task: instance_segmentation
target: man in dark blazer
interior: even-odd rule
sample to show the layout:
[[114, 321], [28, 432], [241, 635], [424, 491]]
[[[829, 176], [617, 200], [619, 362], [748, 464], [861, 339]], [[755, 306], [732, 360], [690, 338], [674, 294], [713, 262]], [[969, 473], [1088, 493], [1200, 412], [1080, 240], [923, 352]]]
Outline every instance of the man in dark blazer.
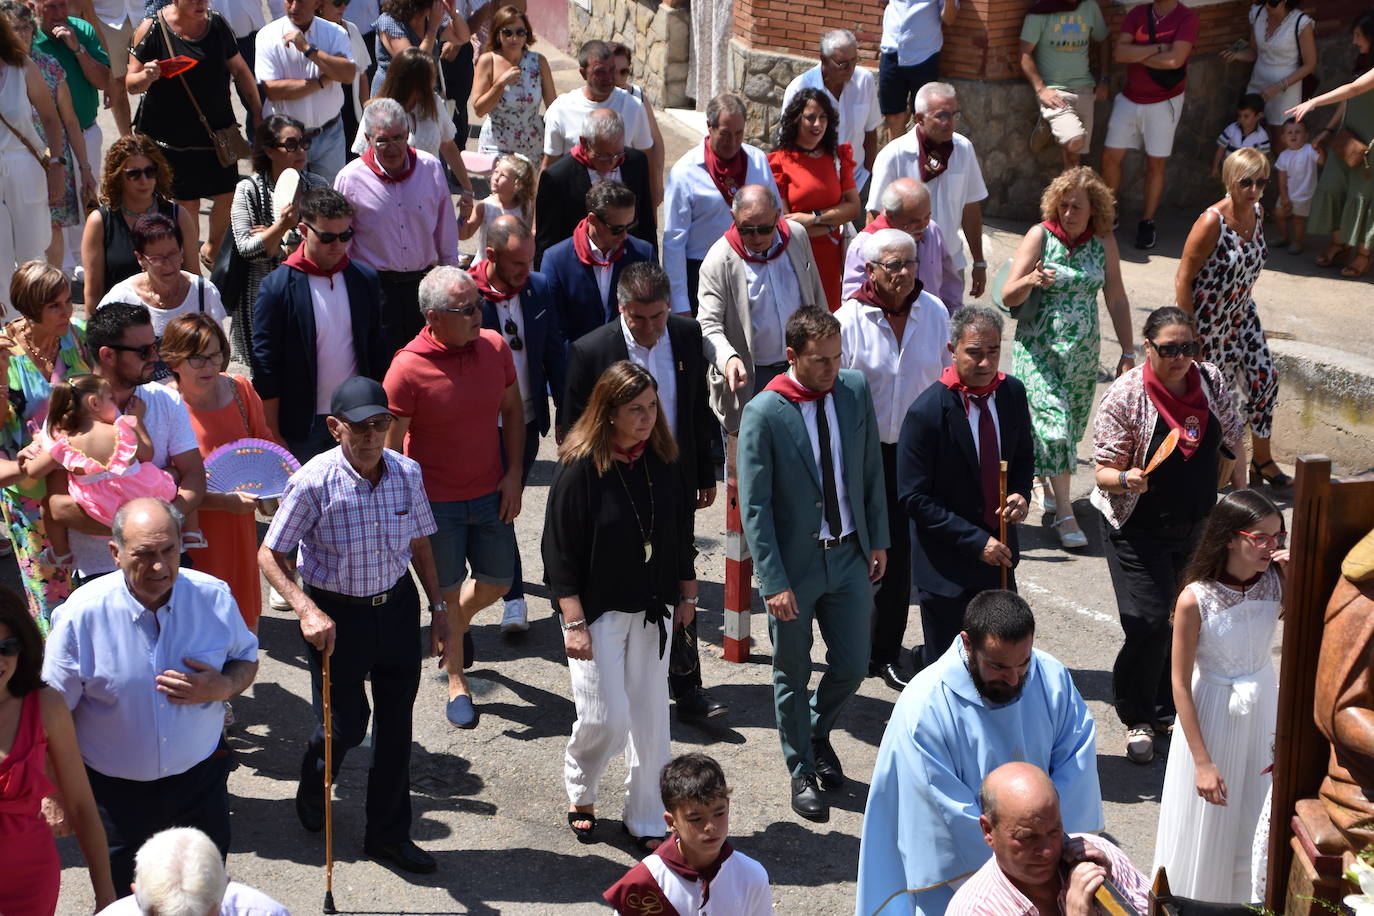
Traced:
[[[912, 577], [918, 589], [924, 638], [923, 663], [929, 665], [943, 655], [960, 632], [967, 604], [978, 592], [1004, 587], [1015, 590], [1013, 569], [1020, 557], [1015, 525], [1026, 518], [1035, 467], [1026, 389], [1018, 379], [998, 372], [1003, 325], [1000, 313], [982, 306], [967, 306], [950, 316], [952, 365], [909, 408], [899, 438], [896, 461], [898, 500], [912, 523]], [[999, 505], [999, 462], [1007, 461], [1007, 498]], [[1006, 543], [998, 538], [1001, 518], [1009, 522]]]
[[537, 232], [535, 268], [543, 270], [542, 260], [548, 250], [559, 242], [572, 237], [574, 229], [584, 212], [586, 195], [595, 182], [611, 179], [620, 181], [633, 191], [636, 198], [635, 221], [629, 233], [648, 243], [653, 253], [652, 258], [657, 259], [657, 224], [650, 183], [647, 157], [641, 151], [625, 146], [623, 122], [619, 114], [610, 109], [595, 109], [584, 121], [580, 142], [568, 153], [548, 166], [539, 177], [535, 206]]
[[[501, 215], [488, 226], [484, 256], [468, 269], [479, 289], [484, 327], [501, 333], [513, 353], [526, 421], [525, 455], [504, 457], [507, 462], [521, 461], [523, 483], [537, 455], [540, 437], [547, 434], [552, 426], [548, 402], [550, 394], [561, 411], [566, 383], [567, 344], [558, 320], [557, 303], [550, 284], [544, 276], [532, 271], [535, 243], [529, 228], [515, 215]], [[506, 597], [501, 629], [503, 633], [519, 633], [528, 630], [520, 557], [517, 551], [513, 583]]]
[[[302, 245], [287, 260], [263, 279], [253, 311], [252, 352], [253, 385], [263, 401], [267, 424], [301, 463], [336, 445], [326, 423], [333, 391], [347, 378], [357, 375], [381, 381], [391, 356], [385, 349], [381, 328], [380, 288], [376, 273], [368, 266], [346, 259], [355, 209], [339, 192], [325, 186], [308, 192], [300, 200]], [[331, 318], [323, 327], [316, 319], [321, 310]]]
[[[581, 415], [601, 374], [613, 363], [627, 359], [647, 369], [657, 380], [661, 407], [680, 449], [678, 462], [688, 491], [695, 494], [694, 506], [699, 511], [713, 504], [716, 493], [716, 465], [711, 456], [709, 431], [716, 422], [707, 402], [705, 366], [699, 325], [687, 316], [670, 315], [671, 286], [665, 271], [650, 261], [629, 265], [620, 276], [618, 288], [619, 319], [595, 329], [570, 345], [561, 426], [569, 429]], [[670, 670], [669, 687], [680, 719], [699, 721], [724, 715], [729, 708], [703, 691], [699, 660], [696, 654], [696, 619], [684, 629], [674, 631], [673, 660], [691, 658], [690, 669]]]
[[567, 340], [573, 341], [613, 320], [618, 313], [616, 290], [619, 279], [626, 268], [633, 264], [652, 260], [652, 249], [648, 243], [627, 234], [635, 219], [635, 195], [626, 185], [613, 179], [598, 182], [587, 192], [585, 204], [586, 216], [577, 224], [572, 237], [558, 243], [546, 252], [540, 271], [551, 283], [562, 329]]
[[[840, 325], [824, 306], [807, 305], [793, 313], [785, 327], [788, 371], [775, 377], [744, 408], [739, 433], [737, 460], [741, 522], [769, 614], [769, 631], [774, 650], [773, 677], [775, 713], [784, 756], [791, 775], [791, 806], [802, 818], [824, 822], [830, 808], [820, 790], [837, 791], [846, 784], [842, 766], [828, 738], [845, 703], [866, 678], [870, 648], [873, 587], [883, 577], [890, 538], [877, 420], [867, 382], [858, 370], [841, 370]], [[827, 668], [813, 694], [809, 690], [814, 620], [825, 639]]]

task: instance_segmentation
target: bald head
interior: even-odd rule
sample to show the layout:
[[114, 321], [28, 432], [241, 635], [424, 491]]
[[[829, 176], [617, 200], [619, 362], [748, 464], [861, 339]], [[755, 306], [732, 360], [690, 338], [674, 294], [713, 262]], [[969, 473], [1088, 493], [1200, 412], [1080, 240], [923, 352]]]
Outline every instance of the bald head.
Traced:
[[115, 561], [122, 571], [130, 594], [148, 610], [157, 610], [168, 600], [178, 574], [181, 545], [180, 515], [167, 501], [151, 498], [140, 498], [131, 501], [120, 508], [113, 519], [111, 549]]
[[148, 528], [170, 528], [175, 535], [179, 537], [180, 531], [179, 513], [168, 503], [160, 499], [149, 497], [130, 500], [118, 509], [112, 521], [112, 537], [116, 544], [122, 547], [131, 532]]
[[910, 177], [902, 177], [892, 181], [883, 191], [880, 201], [885, 215], [890, 219], [911, 212], [921, 204], [928, 206], [930, 202], [929, 190], [921, 181]]
[[1046, 773], [1035, 765], [1022, 762], [1011, 762], [995, 768], [984, 780], [980, 790], [980, 802], [984, 816], [995, 826], [1003, 819], [1009, 819], [1021, 810], [1029, 808], [1038, 809], [1050, 803], [1057, 813], [1059, 800], [1056, 788]]
[[1064, 851], [1065, 841], [1056, 789], [1044, 771], [1031, 764], [1014, 761], [996, 768], [985, 778], [979, 793], [983, 811], [979, 822], [985, 841], [992, 849], [998, 868], [1009, 881], [1029, 897], [1056, 897], [1060, 888], [1059, 864]]

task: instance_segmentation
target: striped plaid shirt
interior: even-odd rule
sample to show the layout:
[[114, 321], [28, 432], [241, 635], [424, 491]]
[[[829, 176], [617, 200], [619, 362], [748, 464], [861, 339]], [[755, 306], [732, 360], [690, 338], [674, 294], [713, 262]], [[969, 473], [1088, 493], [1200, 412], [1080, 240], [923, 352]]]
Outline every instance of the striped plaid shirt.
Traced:
[[[946, 911], [946, 916], [1037, 916], [1038, 908], [1004, 875], [995, 858], [990, 859], [960, 887]], [[1070, 836], [1082, 838], [1085, 843], [1103, 852], [1110, 863], [1108, 876], [1139, 914], [1148, 912], [1150, 887], [1146, 878], [1114, 844], [1096, 835], [1077, 833]], [[1058, 913], [1064, 913], [1068, 885], [1066, 878], [1058, 898]]]
[[377, 594], [392, 587], [405, 573], [411, 557], [411, 540], [437, 531], [423, 484], [419, 464], [391, 450], [383, 450], [383, 477], [375, 487], [349, 464], [339, 446], [310, 460], [291, 477], [263, 543], [273, 551], [290, 552], [300, 545], [302, 578], [310, 586], [359, 597]]

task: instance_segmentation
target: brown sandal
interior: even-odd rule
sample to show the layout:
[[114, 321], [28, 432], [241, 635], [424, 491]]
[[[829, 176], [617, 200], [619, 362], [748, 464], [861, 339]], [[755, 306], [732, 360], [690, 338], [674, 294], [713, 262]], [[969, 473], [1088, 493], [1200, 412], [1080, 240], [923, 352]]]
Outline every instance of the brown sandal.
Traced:
[[1341, 243], [1332, 243], [1326, 251], [1315, 259], [1315, 264], [1320, 267], [1331, 267], [1336, 265], [1337, 261], [1348, 253], [1349, 249], [1348, 245]]
[[1371, 264], [1371, 254], [1367, 252], [1356, 252], [1351, 258], [1347, 264], [1340, 272], [1343, 277], [1353, 279], [1362, 277], [1369, 271]]

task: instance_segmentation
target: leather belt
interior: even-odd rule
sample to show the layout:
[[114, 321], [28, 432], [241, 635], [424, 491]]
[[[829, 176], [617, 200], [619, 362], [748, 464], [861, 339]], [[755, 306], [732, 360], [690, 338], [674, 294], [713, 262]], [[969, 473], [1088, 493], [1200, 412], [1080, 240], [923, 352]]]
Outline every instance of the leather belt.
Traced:
[[304, 131], [304, 137], [313, 139], [333, 126], [341, 119], [341, 112], [317, 128], [311, 128]]
[[422, 269], [411, 271], [403, 271], [377, 270], [379, 280], [391, 283], [397, 283], [420, 282], [433, 268], [433, 264]]
[[837, 538], [824, 539], [818, 538], [818, 543], [823, 550], [829, 550], [851, 541], [857, 536], [852, 532]]
[[356, 596], [339, 593], [318, 587], [307, 585], [308, 594], [313, 598], [318, 597], [327, 601], [357, 606], [370, 606], [375, 607], [386, 603], [397, 591], [395, 587], [383, 592], [368, 596]]

